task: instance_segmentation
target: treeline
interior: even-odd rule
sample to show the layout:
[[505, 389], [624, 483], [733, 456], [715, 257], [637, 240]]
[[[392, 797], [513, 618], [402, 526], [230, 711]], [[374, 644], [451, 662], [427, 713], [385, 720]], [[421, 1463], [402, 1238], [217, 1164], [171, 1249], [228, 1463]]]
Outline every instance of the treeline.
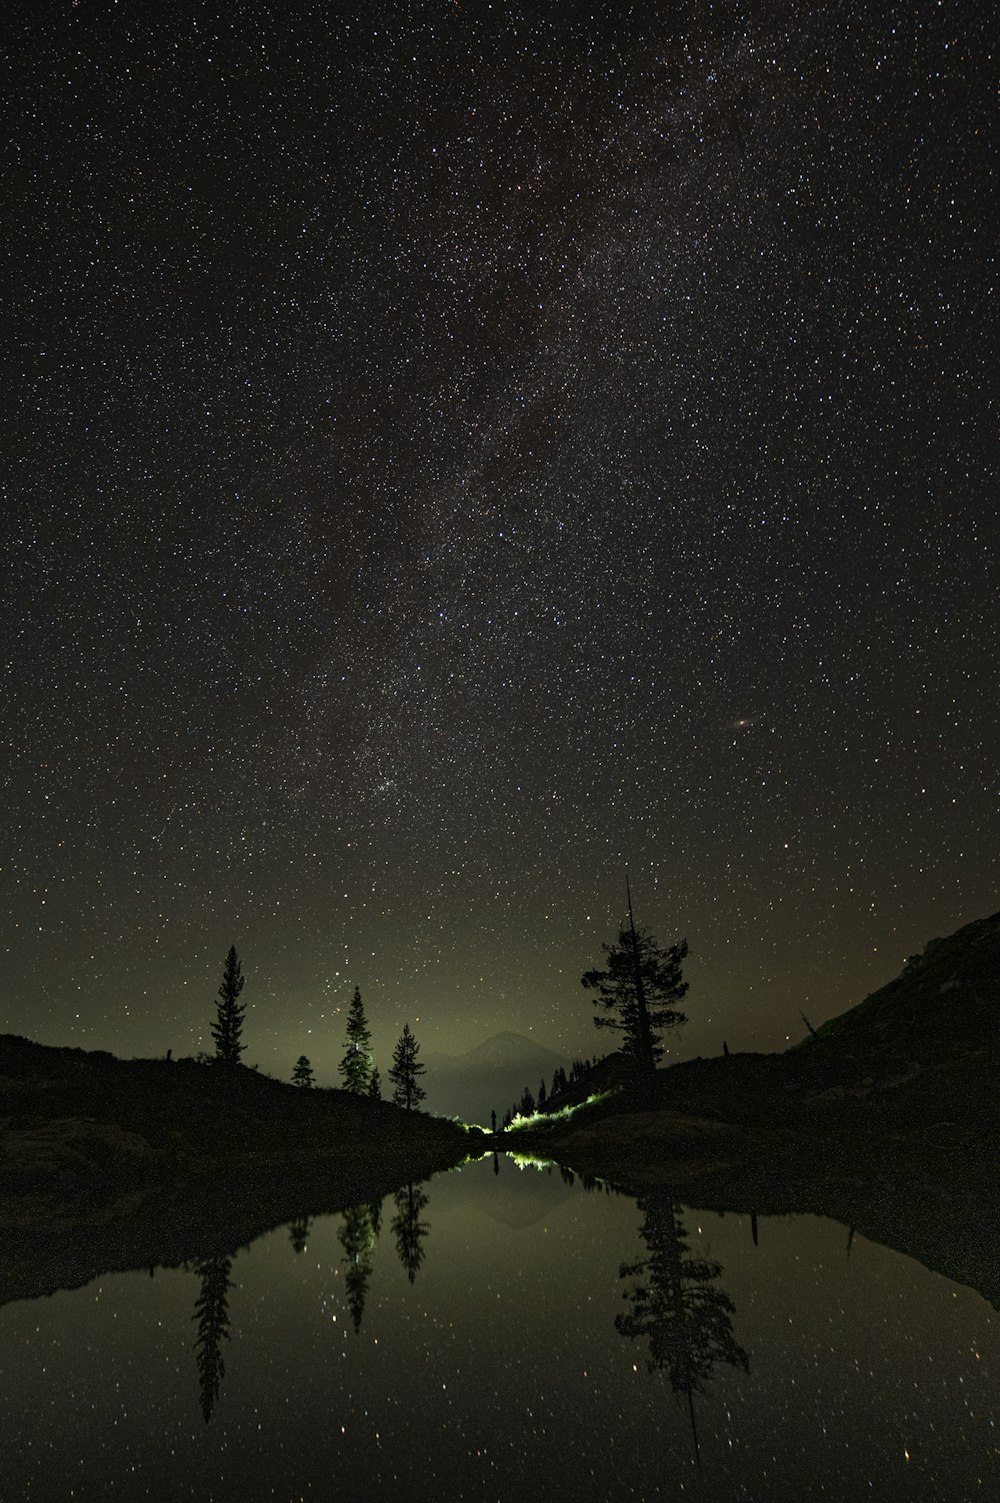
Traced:
[[[360, 990], [356, 985], [348, 1013], [344, 1054], [338, 1066], [345, 1090], [378, 1101], [382, 1100], [382, 1083], [371, 1046], [371, 1032], [365, 1013]], [[236, 949], [232, 946], [227, 955], [216, 1002], [216, 1019], [211, 1028], [215, 1046], [215, 1061], [225, 1065], [238, 1065], [246, 1046], [242, 1041], [246, 1004], [239, 1001], [245, 982]], [[391, 1101], [409, 1111], [418, 1108], [427, 1095], [419, 1080], [427, 1067], [418, 1059], [419, 1047], [407, 1023], [394, 1049], [392, 1061], [387, 1073], [392, 1086]], [[301, 1054], [292, 1071], [292, 1083], [307, 1090], [315, 1084], [315, 1074], [308, 1056]]]
[[[677, 1006], [689, 991], [681, 971], [688, 952], [686, 939], [668, 946], [661, 945], [648, 930], [635, 927], [630, 892], [627, 885], [629, 927], [620, 929], [615, 943], [602, 946], [606, 966], [587, 970], [580, 979], [584, 989], [596, 991], [599, 1010], [594, 1016], [595, 1025], [621, 1034], [620, 1052], [642, 1076], [652, 1075], [665, 1054], [661, 1034], [686, 1022], [686, 1016]], [[338, 1067], [346, 1090], [380, 1100], [382, 1096], [381, 1078], [371, 1050], [371, 1038], [360, 994], [356, 986], [348, 1017], [345, 1053]], [[245, 1005], [239, 1001], [244, 983], [235, 947], [230, 947], [216, 1004], [217, 1018], [212, 1027], [217, 1061], [227, 1064], [240, 1063]], [[426, 1067], [418, 1060], [419, 1047], [407, 1024], [395, 1047], [388, 1077], [392, 1085], [392, 1101], [410, 1111], [427, 1096], [419, 1080]], [[503, 1117], [504, 1129], [515, 1119], [546, 1108], [593, 1067], [597, 1060], [575, 1061], [568, 1072], [558, 1067], [549, 1088], [542, 1079], [536, 1099], [529, 1086]], [[291, 1077], [301, 1088], [311, 1088], [315, 1079], [309, 1056], [301, 1054]], [[495, 1112], [490, 1117], [496, 1130]]]
[[[234, 1283], [231, 1275], [233, 1254], [213, 1254], [187, 1265], [199, 1276], [202, 1285], [194, 1308], [198, 1334], [194, 1344], [199, 1383], [201, 1414], [208, 1425], [220, 1396], [225, 1371], [223, 1343], [230, 1341], [229, 1293]], [[344, 1251], [344, 1290], [355, 1333], [359, 1335], [382, 1225], [383, 1196], [345, 1209], [337, 1238]], [[390, 1228], [395, 1241], [396, 1253], [411, 1285], [427, 1257], [424, 1242], [431, 1227], [423, 1217], [430, 1201], [421, 1181], [400, 1186], [393, 1197], [395, 1211]], [[296, 1255], [306, 1251], [314, 1217], [302, 1216], [288, 1224], [290, 1243]]]
[[501, 1125], [505, 1131], [517, 1117], [525, 1117], [552, 1107], [560, 1096], [572, 1085], [592, 1070], [599, 1061], [596, 1056], [592, 1059], [574, 1061], [568, 1072], [560, 1065], [553, 1074], [551, 1086], [547, 1087], [544, 1077], [540, 1082], [537, 1097], [533, 1095], [530, 1087], [526, 1085], [520, 1100], [515, 1102], [503, 1116]]

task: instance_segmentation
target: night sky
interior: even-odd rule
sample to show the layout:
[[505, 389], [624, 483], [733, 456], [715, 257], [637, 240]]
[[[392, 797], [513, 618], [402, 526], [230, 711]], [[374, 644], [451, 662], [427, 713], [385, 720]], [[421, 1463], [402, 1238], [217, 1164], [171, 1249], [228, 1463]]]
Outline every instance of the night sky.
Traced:
[[665, 4], [84, 4], [18, 0], [4, 7], [3, 256], [3, 769], [1, 1030], [128, 1055], [206, 1049], [228, 945], [244, 960], [247, 1060], [285, 1075], [301, 1051], [332, 1084], [353, 984], [361, 984], [381, 1063], [406, 1020], [426, 1048], [459, 1052], [503, 1028], [572, 1055], [603, 1050], [580, 979], [622, 920], [627, 865], [639, 918], [665, 941], [688, 936], [689, 1022], [673, 1056], [781, 1046], [890, 978], [925, 941], [999, 907], [996, 424], [990, 342], [995, 243], [995, 20], [987, 3]]

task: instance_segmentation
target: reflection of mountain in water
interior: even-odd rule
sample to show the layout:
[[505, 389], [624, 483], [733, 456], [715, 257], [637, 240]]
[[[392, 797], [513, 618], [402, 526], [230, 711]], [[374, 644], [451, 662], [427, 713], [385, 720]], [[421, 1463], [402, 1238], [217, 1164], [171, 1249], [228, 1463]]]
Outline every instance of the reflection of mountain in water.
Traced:
[[526, 1086], [536, 1095], [542, 1078], [548, 1087], [557, 1068], [570, 1068], [568, 1059], [524, 1036], [513, 1032], [501, 1032], [463, 1055], [428, 1054], [423, 1057], [428, 1070], [424, 1082], [428, 1092], [427, 1107], [433, 1113], [457, 1116], [464, 1120], [489, 1124], [491, 1108], [496, 1110], [499, 1119], [515, 1100], [520, 1100]]
[[774, 1216], [812, 1214], [834, 1220], [878, 1245], [889, 1247], [917, 1261], [929, 1270], [976, 1291], [1000, 1311], [1000, 1265], [995, 1254], [1000, 1232], [997, 1189], [984, 1179], [977, 1193], [970, 1188], [967, 1176], [948, 1188], [938, 1184], [893, 1183], [886, 1178], [870, 1184], [856, 1176], [821, 1181], [805, 1180], [798, 1182], [759, 1174], [751, 1191], [739, 1177], [720, 1177], [702, 1187], [685, 1187], [685, 1196], [691, 1204], [705, 1210]]
[[565, 1177], [557, 1166], [540, 1170], [534, 1167], [519, 1168], [506, 1156], [499, 1158], [499, 1175], [467, 1174], [463, 1176], [461, 1200], [463, 1208], [470, 1208], [490, 1221], [516, 1231], [524, 1230], [550, 1216], [573, 1197], [572, 1176]]

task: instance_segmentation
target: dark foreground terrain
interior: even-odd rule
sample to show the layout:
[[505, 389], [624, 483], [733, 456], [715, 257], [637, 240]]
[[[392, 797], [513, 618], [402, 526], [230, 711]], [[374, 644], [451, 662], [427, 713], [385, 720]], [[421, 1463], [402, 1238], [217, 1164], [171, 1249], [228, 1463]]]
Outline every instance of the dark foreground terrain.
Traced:
[[455, 1123], [336, 1090], [300, 1089], [247, 1069], [183, 1060], [119, 1060], [107, 1053], [45, 1047], [9, 1034], [0, 1038], [0, 1228], [56, 1232], [110, 1226], [124, 1218], [183, 1219], [185, 1206], [243, 1203], [264, 1209], [273, 1201], [295, 1214], [300, 1196], [329, 1198], [330, 1187], [376, 1181], [388, 1187], [462, 1161], [476, 1135]]
[[1000, 924], [1000, 913], [933, 942], [907, 962], [899, 977], [783, 1054], [726, 1056], [685, 1062], [642, 1082], [633, 1079], [620, 1055], [605, 1060], [575, 1086], [574, 1099], [551, 1102], [551, 1117], [509, 1135], [510, 1144], [640, 1194], [650, 1187], [669, 1188], [691, 1206], [765, 1214], [809, 1211], [832, 1217], [980, 1290], [1000, 1308], [1000, 1286], [995, 1257], [1000, 1218]]

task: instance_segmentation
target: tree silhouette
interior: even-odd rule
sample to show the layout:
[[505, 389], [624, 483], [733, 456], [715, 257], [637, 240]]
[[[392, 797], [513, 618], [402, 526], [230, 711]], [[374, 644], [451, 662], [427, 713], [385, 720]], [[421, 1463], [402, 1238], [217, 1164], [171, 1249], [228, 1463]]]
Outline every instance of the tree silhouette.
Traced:
[[312, 1218], [307, 1216], [301, 1216], [289, 1223], [289, 1233], [291, 1245], [296, 1254], [301, 1254], [306, 1248], [312, 1224]]
[[[595, 1025], [620, 1031], [623, 1035], [622, 1053], [632, 1057], [644, 1073], [651, 1073], [665, 1051], [656, 1034], [687, 1021], [685, 1014], [674, 1007], [688, 992], [688, 983], [682, 980], [682, 964], [688, 953], [687, 940], [662, 948], [648, 931], [635, 928], [629, 896], [629, 926], [619, 932], [617, 944], [602, 946], [607, 960], [606, 970], [594, 969], [583, 974], [581, 981], [584, 988], [596, 990], [605, 1012], [594, 1017]], [[574, 1064], [574, 1075], [582, 1074], [585, 1067]]]
[[377, 1067], [373, 1067], [367, 1089], [367, 1094], [370, 1099], [378, 1101], [382, 1100], [381, 1083], [381, 1077]]
[[420, 1048], [406, 1023], [394, 1050], [393, 1063], [388, 1072], [389, 1077], [393, 1084], [393, 1101], [409, 1111], [418, 1106], [426, 1096], [426, 1092], [419, 1083], [418, 1077], [424, 1073], [427, 1067], [416, 1058]]
[[749, 1356], [734, 1340], [731, 1318], [736, 1308], [724, 1290], [710, 1287], [723, 1271], [720, 1263], [691, 1256], [678, 1210], [667, 1194], [653, 1194], [637, 1203], [645, 1218], [640, 1232], [650, 1256], [620, 1268], [620, 1277], [636, 1281], [623, 1293], [629, 1310], [615, 1318], [616, 1329], [628, 1339], [644, 1338], [648, 1343], [648, 1371], [666, 1370], [677, 1401], [684, 1395], [694, 1428], [693, 1395], [704, 1393], [714, 1367], [719, 1362], [749, 1371]]
[[395, 1237], [397, 1253], [412, 1285], [424, 1259], [423, 1241], [430, 1226], [419, 1219], [429, 1202], [428, 1196], [418, 1184], [411, 1183], [397, 1191], [394, 1197], [396, 1212], [391, 1224], [391, 1229]]
[[357, 1094], [364, 1094], [368, 1090], [373, 1063], [370, 1047], [371, 1035], [363, 1007], [360, 989], [356, 986], [348, 1013], [346, 1050], [338, 1068], [344, 1079], [344, 1088]]
[[374, 1265], [374, 1259], [381, 1216], [381, 1207], [379, 1203], [361, 1203], [345, 1211], [343, 1225], [337, 1236], [345, 1252], [345, 1284], [348, 1306], [356, 1333], [359, 1333], [369, 1284]]
[[198, 1323], [198, 1333], [195, 1346], [199, 1382], [201, 1411], [206, 1424], [210, 1421], [225, 1372], [220, 1342], [229, 1339], [228, 1292], [230, 1287], [231, 1258], [221, 1256], [213, 1256], [197, 1263], [196, 1270], [202, 1282], [193, 1317]]
[[311, 1088], [314, 1083], [314, 1074], [309, 1059], [304, 1055], [300, 1055], [293, 1070], [293, 1083], [304, 1088]]
[[218, 992], [217, 1009], [217, 1021], [210, 1027], [216, 1046], [216, 1060], [228, 1064], [238, 1064], [240, 1056], [246, 1047], [240, 1041], [246, 1005], [238, 1001], [244, 982], [236, 949], [233, 945], [227, 954], [223, 979]]

